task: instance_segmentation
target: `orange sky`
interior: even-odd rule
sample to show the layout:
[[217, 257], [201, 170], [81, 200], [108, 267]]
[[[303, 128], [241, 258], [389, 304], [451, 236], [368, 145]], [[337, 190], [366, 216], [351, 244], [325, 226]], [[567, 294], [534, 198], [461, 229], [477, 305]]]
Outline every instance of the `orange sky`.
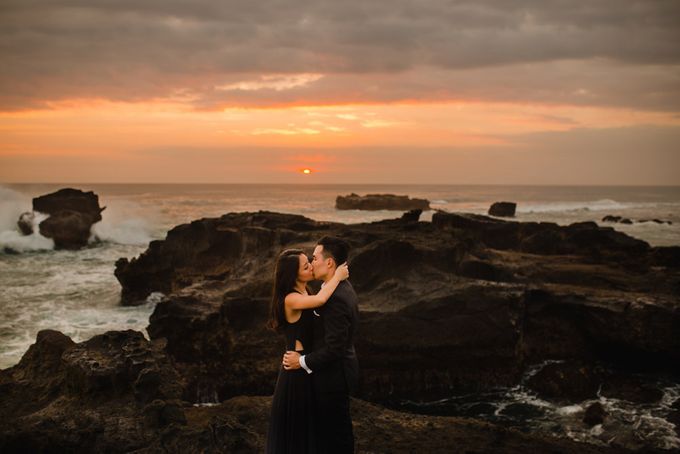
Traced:
[[[679, 12], [618, 3], [620, 18], [608, 20], [593, 9], [578, 11], [528, 1], [522, 11], [507, 11], [491, 2], [470, 2], [470, 9], [432, 1], [431, 11], [396, 10], [390, 15], [362, 16], [360, 3], [348, 2], [346, 10], [300, 9], [291, 2], [289, 13], [252, 9], [205, 0], [195, 4], [195, 10], [176, 11], [162, 2], [142, 10], [121, 5], [109, 10], [75, 2], [71, 9], [41, 2], [10, 5], [0, 22], [4, 67], [0, 75], [0, 182], [243, 182], [583, 184], [680, 184], [680, 104], [680, 55], [667, 44], [679, 34], [662, 19]], [[621, 48], [618, 39], [629, 35], [633, 14], [648, 16], [637, 44], [641, 52]], [[242, 14], [259, 27], [253, 35], [231, 16]], [[348, 25], [344, 16], [356, 16], [360, 25]], [[580, 33], [564, 31], [567, 24], [580, 28]], [[120, 35], [115, 27], [123, 25], [130, 34]], [[448, 30], [458, 20], [461, 30]], [[368, 3], [378, 12], [380, 2]], [[224, 42], [215, 33], [232, 37]]]

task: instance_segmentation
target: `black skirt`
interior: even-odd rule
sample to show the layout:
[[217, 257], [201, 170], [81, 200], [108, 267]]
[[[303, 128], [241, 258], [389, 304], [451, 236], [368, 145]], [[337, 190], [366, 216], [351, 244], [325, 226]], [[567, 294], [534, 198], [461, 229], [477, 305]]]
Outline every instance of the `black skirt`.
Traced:
[[271, 416], [267, 435], [266, 454], [315, 454], [317, 450], [314, 428], [314, 407], [311, 377], [303, 368], [289, 371], [281, 368], [279, 373], [272, 401]]

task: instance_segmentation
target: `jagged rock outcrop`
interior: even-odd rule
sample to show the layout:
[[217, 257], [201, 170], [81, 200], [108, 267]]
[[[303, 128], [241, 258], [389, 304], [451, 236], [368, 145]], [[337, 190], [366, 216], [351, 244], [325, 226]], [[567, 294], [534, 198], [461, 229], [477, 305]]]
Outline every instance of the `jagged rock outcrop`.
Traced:
[[512, 202], [495, 202], [489, 207], [488, 213], [490, 216], [505, 217], [514, 217], [516, 210], [516, 203]]
[[[327, 233], [343, 237], [353, 246], [350, 258], [352, 282], [360, 298], [361, 318], [357, 348], [362, 368], [361, 396], [376, 401], [403, 398], [432, 398], [516, 383], [527, 364], [553, 359], [609, 360], [669, 370], [680, 364], [680, 312], [676, 292], [680, 285], [680, 270], [661, 264], [659, 257], [668, 256], [664, 263], [674, 264], [678, 254], [673, 248], [651, 248], [647, 243], [589, 222], [562, 227], [555, 224], [509, 222], [478, 215], [435, 213], [432, 223], [400, 219], [352, 225], [317, 222], [298, 216], [263, 212], [231, 214], [215, 219], [204, 219], [172, 229], [164, 241], [155, 242], [138, 259], [118, 261], [116, 272], [123, 288], [124, 302], [142, 301], [152, 290], [168, 293], [168, 300], [158, 305], [148, 327], [152, 338], [168, 338], [168, 351], [176, 360], [181, 374], [191, 383], [186, 393], [194, 399], [224, 398], [245, 393], [271, 393], [283, 345], [277, 335], [265, 329], [274, 259], [283, 248], [301, 247], [311, 251], [316, 240]], [[560, 239], [544, 247], [537, 237]]]
[[583, 422], [591, 427], [603, 423], [608, 414], [600, 402], [596, 402], [587, 407], [583, 418]]
[[[680, 373], [680, 305], [677, 296], [680, 287], [679, 248], [657, 248], [613, 230], [585, 222], [562, 227], [552, 223], [517, 223], [470, 214], [436, 213], [430, 223], [407, 218], [352, 225], [313, 221], [301, 216], [263, 212], [230, 214], [178, 226], [137, 258], [118, 260], [116, 270], [125, 304], [135, 304], [157, 290], [166, 294], [150, 318], [149, 342], [136, 332], [111, 332], [77, 344], [58, 332], [43, 332], [18, 365], [0, 372], [0, 413], [14, 415], [0, 423], [0, 451], [26, 447], [39, 451], [50, 445], [65, 450], [185, 451], [191, 449], [237, 452], [262, 451], [270, 400], [251, 396], [272, 394], [284, 346], [282, 337], [266, 328], [272, 274], [276, 256], [284, 248], [301, 247], [311, 251], [316, 240], [327, 233], [345, 238], [353, 247], [349, 258], [353, 284], [360, 298], [360, 324], [356, 346], [362, 370], [360, 398], [352, 405], [360, 449], [396, 452], [405, 447], [432, 452], [455, 446], [498, 452], [517, 452], [531, 446], [547, 452], [608, 452], [605, 448], [528, 435], [473, 420], [414, 415], [391, 411], [366, 402], [393, 404], [401, 399], [433, 399], [516, 384], [528, 365], [548, 360], [565, 361], [538, 374], [530, 385], [552, 400], [591, 398], [599, 386], [603, 395], [641, 402], [655, 402], [654, 390], [637, 391], [634, 377], [602, 373], [592, 365], [603, 359], [628, 368]], [[604, 417], [593, 410], [588, 425]], [[212, 407], [192, 407], [192, 403], [215, 403]]]
[[369, 194], [362, 196], [353, 193], [346, 196], [337, 196], [335, 208], [341, 210], [397, 210], [401, 211], [414, 210], [430, 210], [430, 203], [427, 199], [410, 198], [404, 195], [384, 194]]
[[38, 333], [37, 339], [18, 364], [0, 372], [0, 411], [4, 416], [0, 425], [0, 452], [131, 451], [148, 446], [157, 435], [158, 430], [168, 426], [186, 424], [181, 395], [183, 387], [179, 376], [172, 366], [172, 361], [163, 350], [163, 342], [148, 342], [141, 333], [133, 331], [111, 331], [77, 344], [60, 332], [46, 330]]
[[[70, 188], [64, 188], [56, 192], [38, 197], [33, 199], [33, 211], [48, 214], [48, 218], [42, 221], [39, 225], [40, 234], [48, 238], [53, 238], [56, 249], [78, 249], [86, 246], [90, 237], [92, 225], [102, 220], [101, 213], [105, 208], [99, 207], [98, 196], [91, 191], [87, 192]], [[33, 233], [33, 213], [23, 213], [18, 222], [20, 230], [26, 235]]]
[[[162, 350], [161, 343], [146, 341], [140, 333], [132, 331], [112, 331], [77, 344], [60, 332], [43, 330], [17, 366], [0, 371], [0, 452], [126, 452], [149, 453], [219, 452], [240, 453], [263, 452], [271, 408], [271, 397], [237, 396], [211, 406], [195, 406], [190, 402], [179, 399], [180, 380], [173, 371], [172, 362]], [[516, 453], [531, 447], [542, 452], [583, 453], [622, 452], [618, 449], [592, 446], [539, 434], [524, 434], [514, 430], [470, 419], [417, 415], [397, 412], [353, 398], [351, 407], [358, 452], [444, 452], [455, 446], [458, 450], [506, 453]]]
[[401, 219], [406, 222], [418, 222], [422, 213], [423, 209], [414, 209], [408, 211], [402, 215]]
[[20, 216], [17, 222], [19, 229], [23, 235], [29, 235], [33, 234], [34, 230], [33, 225], [35, 218], [35, 214], [32, 212], [23, 212]]

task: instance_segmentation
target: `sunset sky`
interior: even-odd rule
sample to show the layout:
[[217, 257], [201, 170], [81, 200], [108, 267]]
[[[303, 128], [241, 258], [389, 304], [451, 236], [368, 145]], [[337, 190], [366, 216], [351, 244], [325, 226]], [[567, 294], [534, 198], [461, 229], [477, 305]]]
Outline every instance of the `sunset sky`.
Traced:
[[532, 0], [437, 1], [367, 0], [332, 1], [98, 0], [58, 2], [43, 0], [1, 0], [0, 13], [0, 182], [127, 182], [230, 183], [256, 182], [319, 183], [584, 184], [680, 185], [680, 0]]

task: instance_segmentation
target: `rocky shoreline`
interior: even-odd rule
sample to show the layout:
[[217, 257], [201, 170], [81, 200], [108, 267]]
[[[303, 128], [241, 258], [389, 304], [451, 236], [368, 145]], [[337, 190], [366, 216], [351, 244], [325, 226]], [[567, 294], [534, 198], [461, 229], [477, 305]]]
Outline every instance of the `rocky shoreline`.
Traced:
[[[43, 332], [18, 365], [0, 372], [1, 411], [16, 416], [0, 426], [0, 448], [52, 438], [65, 446], [113, 446], [121, 436], [131, 441], [130, 450], [144, 452], [160, 445], [174, 453], [190, 442], [209, 450], [244, 451], [261, 450], [267, 416], [267, 397], [273, 390], [283, 341], [264, 327], [274, 259], [282, 248], [301, 247], [310, 250], [318, 238], [329, 233], [345, 238], [354, 247], [350, 257], [352, 281], [361, 301], [361, 322], [357, 350], [362, 369], [361, 388], [354, 409], [361, 452], [400, 452], [387, 435], [394, 430], [407, 446], [434, 452], [455, 444], [484, 452], [518, 452], [537, 445], [545, 452], [603, 452], [609, 449], [540, 435], [532, 436], [471, 419], [417, 415], [383, 409], [379, 405], [393, 399], [434, 399], [517, 384], [527, 365], [547, 360], [566, 360], [566, 371], [549, 370], [535, 379], [532, 387], [557, 399], [590, 396], [601, 386], [634, 400], [655, 398], [623, 377], [598, 374], [595, 364], [601, 360], [627, 369], [680, 375], [680, 247], [654, 247], [609, 228], [588, 222], [562, 226], [551, 223], [522, 223], [463, 213], [435, 213], [431, 222], [417, 222], [417, 212], [400, 219], [353, 225], [314, 221], [301, 216], [258, 211], [197, 220], [171, 229], [164, 241], [153, 241], [139, 258], [118, 260], [115, 273], [122, 286], [122, 304], [139, 304], [155, 291], [165, 295], [148, 322], [149, 342], [136, 332], [110, 332], [76, 345], [57, 332]], [[377, 419], [385, 430], [370, 431]], [[574, 380], [573, 370], [579, 371], [585, 380]], [[73, 421], [73, 412], [90, 416]], [[117, 434], [107, 428], [115, 419]], [[617, 453], [627, 446], [612, 444]], [[94, 406], [106, 402], [106, 410]]]
[[[14, 415], [0, 423], [0, 449], [4, 452], [131, 452], [140, 453], [163, 452], [217, 452], [240, 453], [263, 452], [271, 401], [269, 396], [237, 396], [209, 406], [194, 405], [180, 398], [181, 390], [171, 357], [163, 351], [164, 341], [148, 341], [137, 331], [111, 331], [76, 344], [58, 331], [40, 331], [35, 343], [16, 366], [3, 370], [0, 376], [0, 409], [4, 415]], [[513, 453], [520, 453], [528, 447], [544, 452], [603, 453], [612, 449], [552, 438], [535, 436], [471, 419], [417, 415], [394, 411], [354, 398], [352, 408], [358, 452], [390, 453], [423, 450], [427, 452], [463, 451]]]

